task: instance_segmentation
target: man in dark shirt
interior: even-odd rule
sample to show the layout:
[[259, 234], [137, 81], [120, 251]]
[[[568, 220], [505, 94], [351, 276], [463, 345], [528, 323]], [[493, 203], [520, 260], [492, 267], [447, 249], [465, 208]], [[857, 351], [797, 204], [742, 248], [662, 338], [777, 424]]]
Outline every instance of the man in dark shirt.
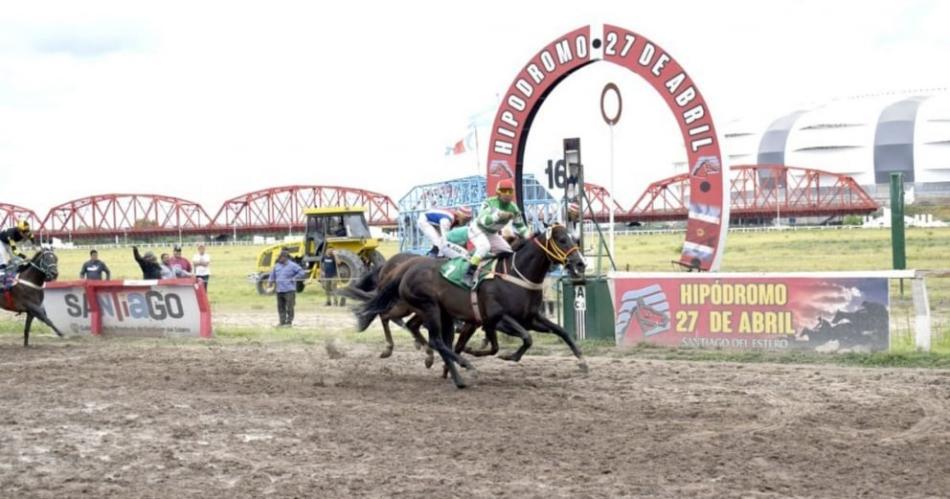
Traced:
[[81, 269], [80, 276], [81, 279], [94, 280], [102, 280], [104, 273], [106, 281], [107, 280], [111, 279], [111, 272], [107, 265], [102, 261], [98, 259], [98, 251], [94, 249], [89, 252], [90, 260], [84, 263]]
[[345, 307], [345, 297], [336, 297], [333, 293], [337, 286], [338, 272], [335, 256], [333, 248], [327, 250], [321, 260], [320, 268], [321, 272], [321, 281], [327, 296], [325, 306], [331, 306], [331, 299], [334, 306], [338, 304]]
[[143, 257], [139, 253], [137, 246], [133, 246], [133, 255], [136, 261], [139, 265], [143, 273], [143, 279], [161, 279], [162, 269], [153, 252], [149, 251]]

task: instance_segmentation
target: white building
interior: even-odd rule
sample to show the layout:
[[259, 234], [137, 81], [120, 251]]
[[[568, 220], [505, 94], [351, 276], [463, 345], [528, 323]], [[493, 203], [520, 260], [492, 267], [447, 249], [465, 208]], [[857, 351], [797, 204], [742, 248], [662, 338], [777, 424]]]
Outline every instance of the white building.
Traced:
[[734, 121], [725, 125], [724, 132], [725, 149], [732, 165], [751, 164], [779, 164], [822, 170], [851, 176], [871, 194], [886, 195], [890, 172], [903, 172], [905, 182], [914, 184], [918, 196], [928, 193], [950, 194], [950, 89], [930, 89], [842, 99], [805, 109], [793, 110], [782, 116]]

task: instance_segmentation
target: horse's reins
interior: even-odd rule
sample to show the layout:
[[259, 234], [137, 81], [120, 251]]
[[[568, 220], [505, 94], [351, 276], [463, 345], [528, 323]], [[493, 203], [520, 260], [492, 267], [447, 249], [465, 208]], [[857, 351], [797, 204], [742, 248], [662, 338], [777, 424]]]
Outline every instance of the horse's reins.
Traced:
[[[532, 240], [554, 261], [562, 265], [566, 263], [568, 257], [579, 248], [575, 245], [570, 250], [565, 251], [556, 244], [551, 245], [552, 241], [551, 237], [552, 233], [552, 228], [549, 228], [546, 232], [545, 236], [546, 240], [544, 245], [537, 241], [537, 237]], [[554, 246], [551, 248], [547, 247], [549, 246]]]
[[[517, 251], [513, 251], [511, 258], [512, 270], [520, 277], [516, 277], [507, 273], [507, 260], [502, 259], [496, 262], [495, 266], [501, 263], [505, 271], [500, 273], [496, 271], [492, 271], [493, 275], [507, 282], [531, 291], [539, 291], [543, 290], [543, 280], [539, 283], [528, 280], [516, 267]], [[531, 238], [551, 260], [563, 265], [571, 254], [578, 249], [576, 245], [569, 250], [565, 251], [555, 244], [553, 244], [553, 248], [548, 248], [552, 243], [551, 235], [553, 228], [549, 228], [546, 232], [545, 236], [546, 240], [543, 245], [535, 238]], [[474, 317], [479, 324], [482, 320], [477, 293], [477, 289], [473, 286], [470, 293], [470, 301], [472, 308]]]
[[[569, 256], [578, 249], [576, 245], [566, 252], [556, 244], [552, 244], [551, 236], [552, 230], [550, 227], [545, 235], [546, 240], [543, 246], [536, 238], [532, 238], [535, 244], [545, 252], [551, 260], [559, 264], [565, 264]], [[515, 251], [512, 256], [511, 260], [512, 264], [512, 269], [519, 277], [513, 276], [507, 273], [495, 273], [499, 278], [523, 288], [536, 291], [543, 289], [543, 282], [537, 283], [529, 280], [517, 269], [516, 264], [517, 251]], [[505, 260], [501, 262], [505, 265]], [[549, 249], [548, 246], [554, 246]]]
[[[13, 283], [17, 284], [21, 284], [25, 286], [36, 290], [40, 290], [44, 289], [42, 284], [38, 285], [31, 282], [20, 279], [18, 275]], [[50, 269], [56, 265], [54, 264], [49, 266], [48, 265], [46, 269], [42, 268], [34, 262], [30, 261], [28, 266], [35, 268], [45, 276], [48, 278], [49, 272]]]

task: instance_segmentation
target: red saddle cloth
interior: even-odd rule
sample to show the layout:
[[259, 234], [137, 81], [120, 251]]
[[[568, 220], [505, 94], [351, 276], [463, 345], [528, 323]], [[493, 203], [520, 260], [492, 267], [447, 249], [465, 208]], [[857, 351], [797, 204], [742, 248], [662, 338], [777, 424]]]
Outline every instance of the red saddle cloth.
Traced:
[[0, 306], [5, 309], [11, 311], [15, 311], [15, 307], [13, 297], [11, 291], [8, 289], [4, 289], [3, 292], [2, 301], [0, 301]]

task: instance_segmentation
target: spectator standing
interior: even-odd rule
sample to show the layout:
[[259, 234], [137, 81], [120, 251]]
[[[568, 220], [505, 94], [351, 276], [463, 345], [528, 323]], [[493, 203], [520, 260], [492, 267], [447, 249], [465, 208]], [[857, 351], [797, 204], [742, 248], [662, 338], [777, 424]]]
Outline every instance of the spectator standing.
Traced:
[[190, 273], [183, 270], [180, 265], [174, 262], [172, 258], [166, 253], [161, 254], [161, 279], [171, 279], [176, 278], [191, 277]]
[[182, 257], [182, 249], [180, 245], [175, 245], [173, 248], [173, 256], [170, 257], [168, 265], [173, 268], [178, 267], [190, 276], [192, 272], [192, 266], [190, 261], [186, 258]]
[[333, 248], [327, 250], [321, 260], [320, 271], [321, 269], [321, 281], [327, 296], [325, 306], [331, 306], [331, 298], [333, 306], [339, 305], [345, 307], [345, 297], [339, 297], [333, 294], [338, 284], [338, 265], [335, 256]]
[[144, 256], [140, 255], [137, 246], [133, 246], [133, 255], [136, 261], [139, 265], [143, 273], [143, 279], [162, 279], [162, 269], [153, 252], [147, 251]]
[[289, 257], [289, 251], [283, 250], [279, 255], [278, 260], [269, 276], [269, 282], [275, 284], [279, 319], [278, 327], [291, 327], [294, 317], [296, 286], [297, 281], [306, 277], [308, 273]]
[[206, 290], [210, 279], [210, 268], [211, 260], [210, 255], [206, 252], [206, 248], [204, 244], [199, 244], [197, 247], [197, 253], [193, 256], [192, 260], [194, 271], [194, 275], [203, 282]]
[[90, 259], [82, 265], [80, 273], [80, 278], [90, 280], [103, 280], [103, 273], [105, 276], [105, 280], [111, 280], [111, 272], [110, 270], [104, 261], [98, 259], [98, 251], [94, 249], [89, 252]]

